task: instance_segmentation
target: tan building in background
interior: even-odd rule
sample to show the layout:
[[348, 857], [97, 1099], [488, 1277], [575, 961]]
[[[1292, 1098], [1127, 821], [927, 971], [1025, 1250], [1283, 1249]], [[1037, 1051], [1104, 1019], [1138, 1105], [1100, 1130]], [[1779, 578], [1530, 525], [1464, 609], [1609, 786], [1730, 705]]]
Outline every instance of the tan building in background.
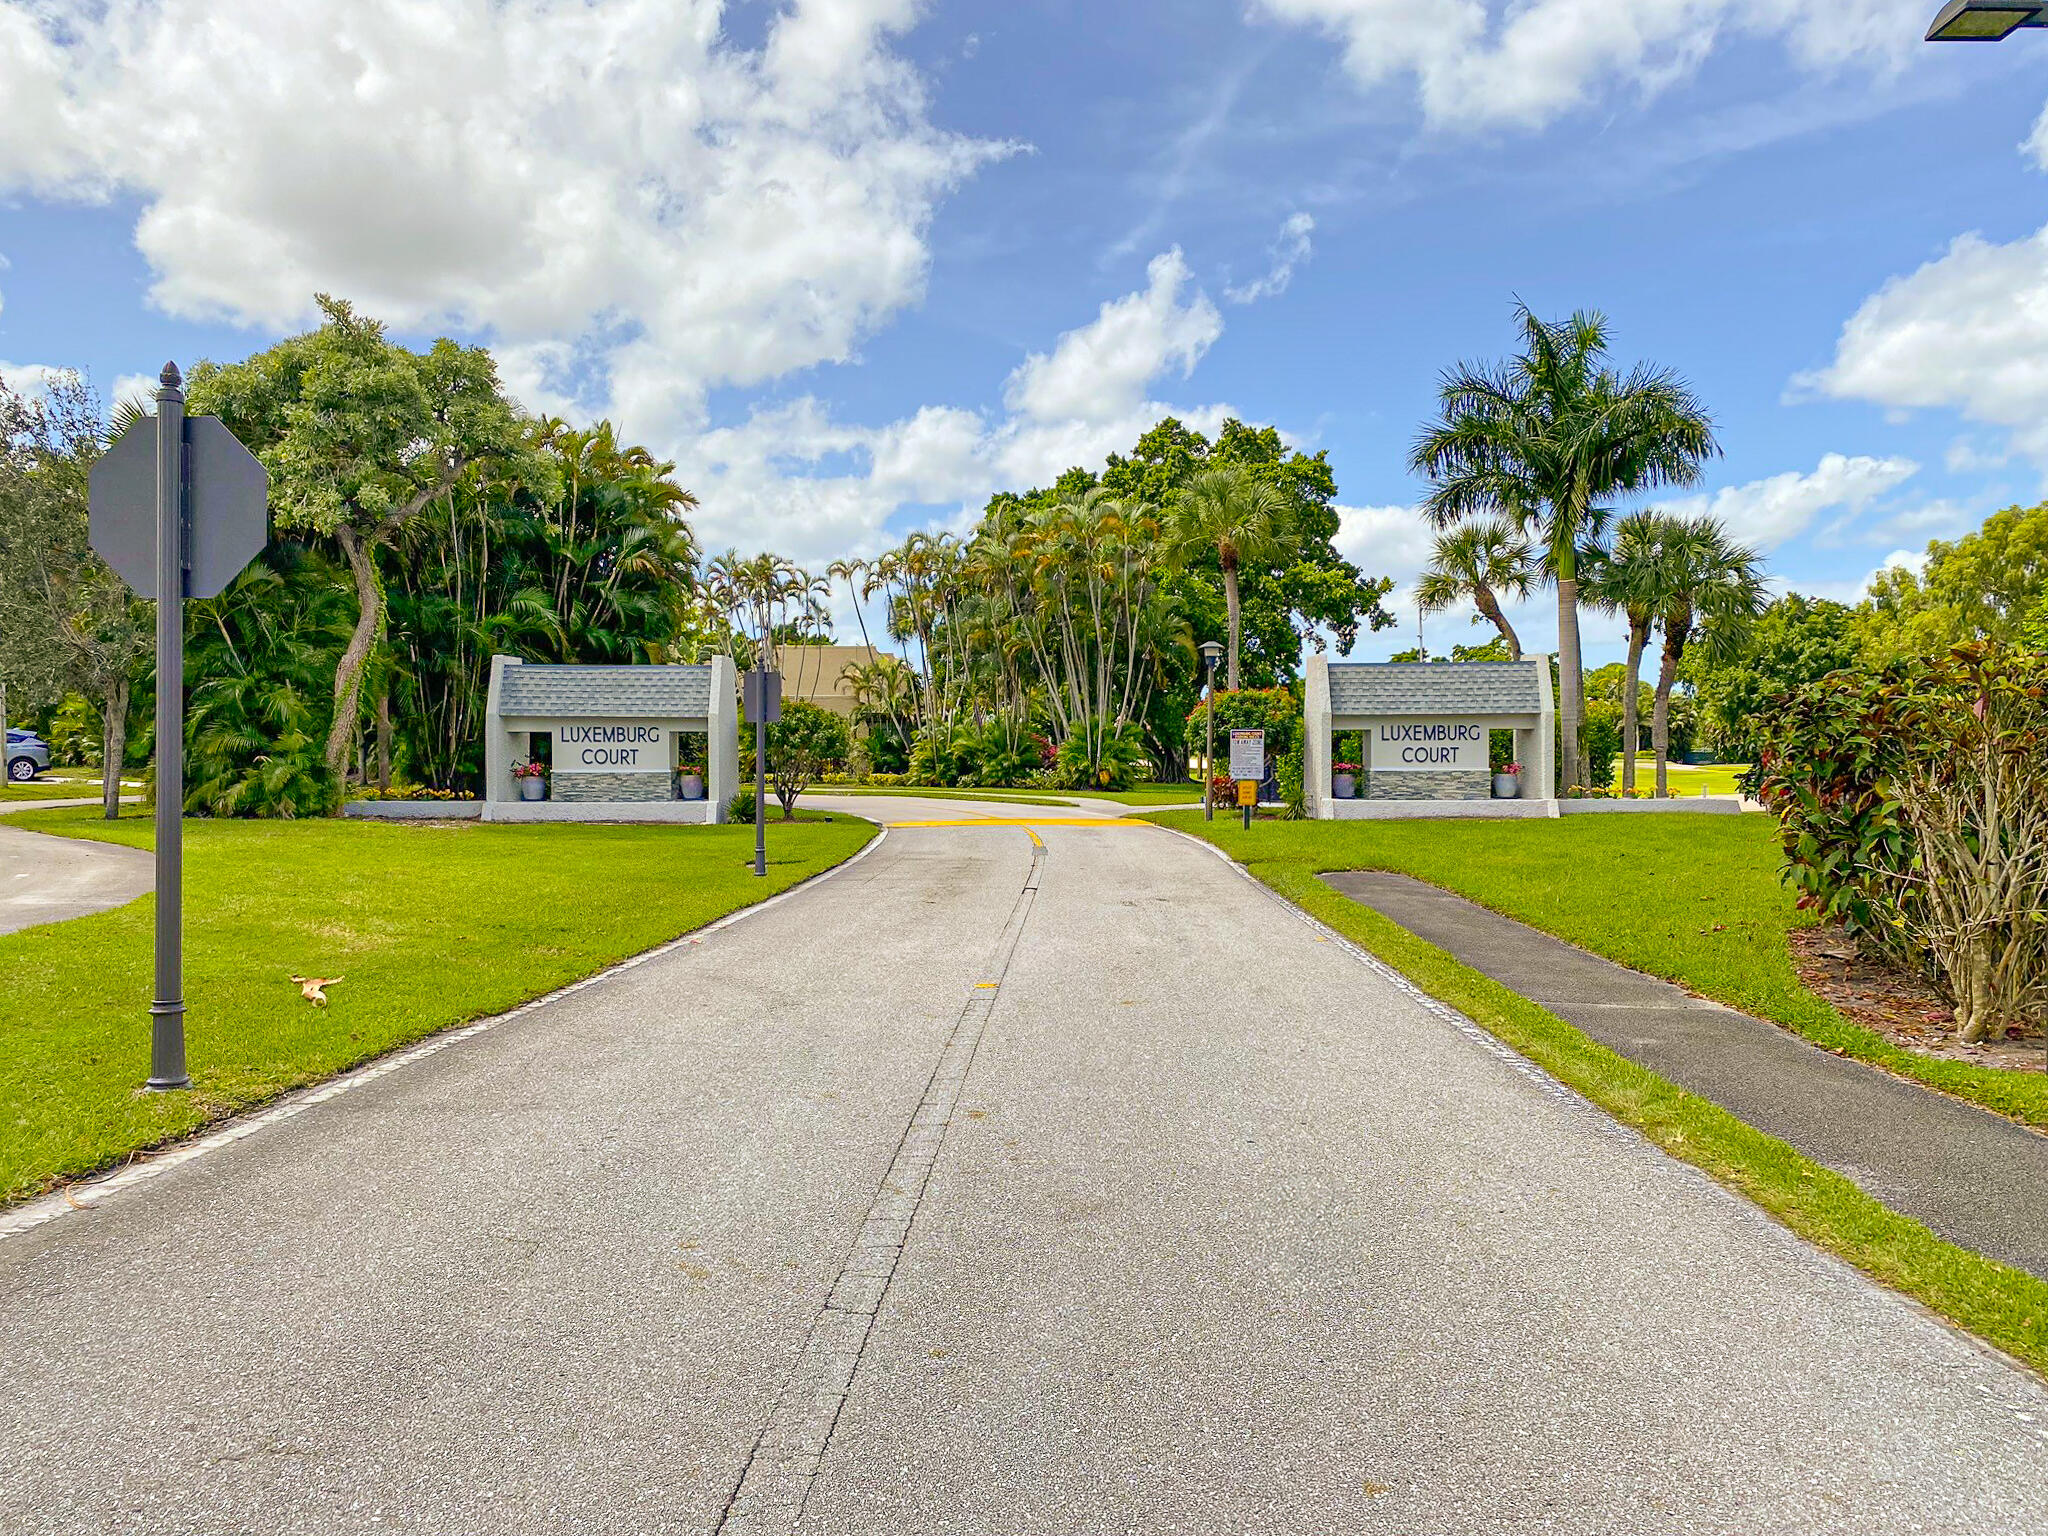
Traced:
[[776, 657], [783, 674], [784, 700], [801, 700], [848, 719], [854, 712], [853, 691], [845, 676], [849, 667], [870, 665], [881, 653], [866, 645], [813, 645], [785, 644], [777, 647]]

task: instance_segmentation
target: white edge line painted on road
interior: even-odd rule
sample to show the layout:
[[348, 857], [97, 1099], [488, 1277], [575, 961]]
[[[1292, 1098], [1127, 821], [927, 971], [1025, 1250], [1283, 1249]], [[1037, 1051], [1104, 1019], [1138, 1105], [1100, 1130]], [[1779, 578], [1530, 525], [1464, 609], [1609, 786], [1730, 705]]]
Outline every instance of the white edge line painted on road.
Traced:
[[1245, 881], [1289, 914], [1384, 979], [1434, 1017], [1448, 1025], [1551, 1096], [1583, 1108], [1596, 1117], [1595, 1127], [1628, 1140], [1654, 1146], [1638, 1133], [1484, 1029], [1462, 1013], [1427, 993], [1404, 974], [1265, 884], [1220, 847], [1178, 829], [1152, 822], [1148, 823], [1216, 856]]
[[105, 1196], [120, 1193], [417, 1062], [688, 946], [813, 888], [860, 863], [886, 840], [888, 828], [880, 827], [876, 836], [849, 858], [770, 897], [494, 1016], [442, 1030], [412, 1045], [348, 1071], [318, 1085], [294, 1091], [272, 1105], [233, 1118], [193, 1140], [179, 1143], [105, 1176], [80, 1181], [34, 1199], [0, 1217], [0, 1242], [23, 1234], [62, 1216], [97, 1208]]
[[[1716, 1179], [1704, 1169], [1673, 1154], [1517, 1052], [1457, 1010], [1426, 993], [1402, 973], [1264, 883], [1221, 848], [1198, 837], [1155, 822], [1150, 824], [1216, 856], [1238, 875], [1424, 1008], [1572, 1109], [1582, 1111], [1597, 1132], [1649, 1151], [1796, 1247], [1805, 1256], [1923, 1317], [1983, 1356], [2033, 1381], [2039, 1379], [2031, 1367], [1957, 1324], [1918, 1299], [1879, 1282], [1841, 1256], [1803, 1237], [1747, 1196]], [[2047, 1448], [2048, 1427], [2038, 1424], [2032, 1412], [1996, 1396], [1987, 1384], [1978, 1383], [1978, 1391], [1987, 1402], [2011, 1414]]]

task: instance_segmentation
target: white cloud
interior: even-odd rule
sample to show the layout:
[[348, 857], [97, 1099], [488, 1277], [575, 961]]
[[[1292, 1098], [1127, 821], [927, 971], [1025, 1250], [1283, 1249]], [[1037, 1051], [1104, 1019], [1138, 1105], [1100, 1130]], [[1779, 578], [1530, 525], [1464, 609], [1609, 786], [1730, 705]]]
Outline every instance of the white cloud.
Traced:
[[1975, 441], [1965, 435], [1953, 440], [1945, 452], [1944, 461], [1950, 471], [1957, 474], [1984, 472], [2000, 469], [2010, 462], [2011, 453], [2004, 449], [1985, 451]]
[[1040, 422], [1067, 421], [1099, 422], [1127, 416], [1142, 400], [1148, 384], [1171, 366], [1187, 377], [1223, 330], [1220, 314], [1206, 295], [1198, 291], [1184, 303], [1180, 295], [1191, 274], [1177, 247], [1151, 260], [1146, 289], [1104, 303], [1093, 323], [1063, 334], [1050, 354], [1032, 353], [1010, 376], [1004, 398], [1011, 411]]
[[1353, 507], [1339, 504], [1336, 508], [1341, 523], [1332, 543], [1341, 556], [1371, 574], [1393, 577], [1399, 586], [1411, 586], [1429, 559], [1435, 533], [1418, 507], [1391, 505]]
[[1841, 508], [1850, 518], [1860, 514], [1878, 498], [1919, 472], [1916, 462], [1900, 457], [1847, 456], [1829, 452], [1811, 474], [1788, 472], [1701, 496], [1682, 498], [1666, 503], [1667, 510], [1689, 516], [1705, 513], [1724, 521], [1733, 537], [1768, 552], [1802, 533], [1823, 513]]
[[2024, 152], [2030, 155], [2041, 169], [2048, 170], [2048, 106], [2044, 106], [2043, 112], [2037, 121], [2028, 140], [2021, 146]]
[[77, 377], [76, 370], [44, 364], [0, 361], [0, 381], [17, 394], [28, 399], [42, 398], [52, 384]]
[[1045, 485], [1070, 466], [1098, 467], [1110, 452], [1126, 449], [1168, 413], [1212, 434], [1233, 411], [1227, 405], [1175, 406], [1149, 398], [1149, 387], [1166, 375], [1189, 371], [1223, 328], [1220, 317], [1203, 294], [1184, 295], [1189, 275], [1179, 251], [1168, 251], [1149, 264], [1147, 287], [1104, 303], [1093, 322], [1062, 334], [1050, 352], [1030, 354], [1008, 377], [1005, 411], [988, 413], [937, 404], [876, 428], [839, 422], [813, 397], [755, 410], [739, 424], [690, 435], [677, 453], [680, 476], [703, 500], [693, 519], [709, 547], [774, 545], [800, 560], [816, 564], [847, 553], [868, 554], [893, 541], [889, 520], [904, 506], [945, 509], [940, 519], [963, 529], [993, 491]]
[[1225, 289], [1225, 298], [1234, 303], [1245, 304], [1286, 292], [1296, 268], [1309, 259], [1312, 252], [1313, 217], [1305, 212], [1297, 212], [1286, 220], [1272, 249], [1272, 264], [1267, 274], [1251, 283]]
[[1342, 42], [1346, 67], [1367, 88], [1412, 76], [1425, 117], [1437, 127], [1538, 126], [1618, 88], [1648, 95], [1692, 73], [1727, 35], [1781, 38], [1798, 64], [1823, 71], [1857, 60], [1896, 61], [1918, 41], [1925, 24], [1926, 0], [1693, 0], [1513, 0], [1256, 0], [1257, 7], [1275, 19], [1313, 26]]
[[109, 410], [125, 401], [133, 400], [153, 410], [155, 397], [160, 383], [159, 376], [148, 374], [128, 374], [117, 377], [104, 403]]
[[1945, 254], [1912, 273], [1889, 280], [1844, 324], [1831, 365], [1794, 382], [1839, 398], [1862, 399], [1897, 410], [1943, 407], [1957, 410], [1970, 419], [2009, 430], [2019, 450], [2048, 458], [2048, 227], [2009, 245], [1991, 243], [1972, 233], [1958, 238]]
[[739, 49], [721, 31], [722, 0], [112, 0], [87, 24], [40, 0], [0, 0], [0, 190], [85, 200], [132, 196], [142, 207], [134, 238], [153, 271], [152, 302], [177, 317], [219, 317], [272, 329], [306, 320], [314, 290], [331, 290], [406, 328], [448, 325], [489, 335], [521, 356], [532, 386], [609, 402], [643, 434], [694, 423], [704, 391], [849, 357], [859, 340], [923, 293], [928, 231], [939, 198], [1006, 147], [972, 141], [932, 127], [921, 78], [892, 48], [922, 0], [795, 0], [773, 18], [759, 50]]

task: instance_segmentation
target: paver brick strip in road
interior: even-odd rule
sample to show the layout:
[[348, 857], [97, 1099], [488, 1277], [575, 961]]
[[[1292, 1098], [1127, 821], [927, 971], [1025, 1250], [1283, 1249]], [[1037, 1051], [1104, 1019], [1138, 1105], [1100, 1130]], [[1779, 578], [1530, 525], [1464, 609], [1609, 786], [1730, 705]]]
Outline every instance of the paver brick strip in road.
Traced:
[[987, 967], [989, 978], [974, 985], [833, 1288], [811, 1327], [797, 1366], [785, 1383], [768, 1422], [752, 1448], [719, 1530], [732, 1536], [779, 1536], [795, 1530], [851, 1384], [876, 1314], [889, 1287], [986, 1024], [1032, 908], [1045, 855], [1044, 843], [1034, 832], [1029, 872]]
[[2048, 1278], [2048, 1138], [2006, 1119], [1819, 1048], [1788, 1031], [1592, 954], [1425, 882], [1385, 871], [1325, 874], [1325, 882], [1570, 1023], [1601, 1043], [1851, 1179], [1870, 1194], [1951, 1241]]

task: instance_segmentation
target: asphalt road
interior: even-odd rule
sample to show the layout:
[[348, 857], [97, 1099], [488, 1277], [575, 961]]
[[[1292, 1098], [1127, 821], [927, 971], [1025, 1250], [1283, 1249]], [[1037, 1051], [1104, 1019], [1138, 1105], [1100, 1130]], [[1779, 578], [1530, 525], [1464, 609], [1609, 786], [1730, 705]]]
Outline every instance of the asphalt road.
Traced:
[[[0, 1244], [0, 1529], [25, 1532], [799, 1532], [1059, 1536], [1111, 1532], [2012, 1533], [2048, 1523], [2048, 1387], [1827, 1257], [1398, 987], [1196, 844], [1153, 829], [1003, 809], [994, 824], [898, 828], [862, 862], [753, 916]], [[974, 808], [921, 802], [900, 819], [968, 821]]]
[[[0, 824], [0, 934], [121, 906], [154, 888], [154, 857], [147, 852], [101, 843], [44, 835]], [[0, 811], [26, 807], [0, 805]]]

